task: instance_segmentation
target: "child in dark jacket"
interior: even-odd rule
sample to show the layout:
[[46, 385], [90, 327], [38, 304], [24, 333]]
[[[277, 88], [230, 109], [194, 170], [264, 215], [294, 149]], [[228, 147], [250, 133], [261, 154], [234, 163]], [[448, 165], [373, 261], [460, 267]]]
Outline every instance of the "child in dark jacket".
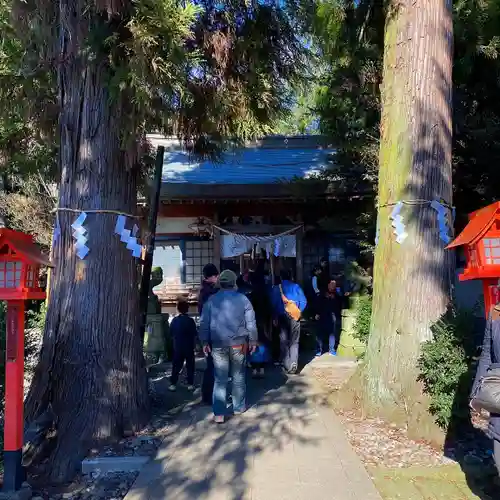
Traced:
[[173, 364], [169, 390], [175, 391], [179, 376], [185, 362], [186, 366], [188, 386], [188, 390], [194, 390], [195, 354], [194, 355], [197, 333], [196, 322], [188, 315], [189, 305], [186, 299], [180, 298], [177, 302], [177, 309], [180, 314], [172, 320], [170, 327], [170, 331], [173, 342]]

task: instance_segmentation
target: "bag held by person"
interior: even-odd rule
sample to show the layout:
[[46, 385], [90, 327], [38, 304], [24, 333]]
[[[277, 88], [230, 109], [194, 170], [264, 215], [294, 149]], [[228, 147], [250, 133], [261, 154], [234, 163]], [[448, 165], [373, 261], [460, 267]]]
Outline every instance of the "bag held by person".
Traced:
[[495, 368], [488, 370], [487, 374], [482, 378], [472, 396], [470, 404], [472, 408], [478, 411], [482, 409], [494, 414], [500, 414], [500, 368]]
[[261, 344], [261, 345], [257, 346], [256, 350], [250, 355], [250, 362], [253, 363], [266, 363], [270, 361], [270, 355], [269, 350], [265, 347], [267, 346]]
[[296, 321], [299, 321], [301, 317], [301, 312], [296, 303], [286, 298], [286, 297], [283, 292], [282, 285], [278, 285], [281, 293], [281, 297], [284, 304], [285, 311], [289, 317]]

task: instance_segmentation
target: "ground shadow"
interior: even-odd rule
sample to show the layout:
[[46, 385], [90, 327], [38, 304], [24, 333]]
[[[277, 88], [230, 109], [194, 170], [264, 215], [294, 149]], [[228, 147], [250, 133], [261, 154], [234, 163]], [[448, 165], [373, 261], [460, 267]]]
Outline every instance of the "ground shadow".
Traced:
[[[469, 397], [476, 370], [476, 362], [474, 361], [470, 364], [468, 372], [461, 376], [453, 401], [452, 416], [447, 432], [444, 448], [444, 454], [459, 464], [464, 474], [470, 489], [477, 497], [483, 500], [494, 500], [500, 498], [500, 485], [498, 481], [498, 473], [493, 460], [492, 440], [487, 435], [487, 421], [485, 416], [471, 414], [468, 408]], [[481, 346], [485, 325], [484, 318], [476, 318], [470, 337], [464, 340], [464, 352], [468, 354], [473, 355], [470, 351], [476, 346]]]
[[[246, 414], [230, 418], [222, 426], [212, 423], [211, 407], [200, 404], [193, 394], [191, 402], [184, 403], [183, 411], [174, 419], [156, 459], [149, 466], [151, 474], [141, 475], [134, 488], [151, 500], [163, 498], [190, 499], [224, 498], [234, 500], [247, 499], [253, 481], [249, 474], [256, 456], [267, 453], [284, 457], [294, 453], [294, 446], [305, 444], [314, 448], [317, 438], [308, 431], [308, 426], [314, 414], [311, 404], [315, 400], [303, 375], [289, 377], [278, 367], [269, 367], [264, 380], [247, 378], [247, 398], [249, 409]], [[273, 476], [287, 466], [285, 462], [275, 463], [276, 470], [270, 465], [265, 475], [272, 481]], [[174, 397], [183, 398], [180, 391]], [[168, 470], [168, 474], [160, 473]]]

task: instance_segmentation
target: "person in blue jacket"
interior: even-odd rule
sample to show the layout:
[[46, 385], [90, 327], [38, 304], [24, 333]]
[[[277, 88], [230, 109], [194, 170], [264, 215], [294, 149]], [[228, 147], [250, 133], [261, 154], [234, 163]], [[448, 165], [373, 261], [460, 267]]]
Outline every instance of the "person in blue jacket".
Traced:
[[274, 286], [272, 294], [273, 322], [279, 329], [281, 361], [286, 371], [292, 374], [297, 372], [298, 364], [300, 333], [300, 320], [296, 321], [286, 313], [282, 295], [282, 291], [285, 298], [295, 303], [301, 312], [305, 310], [307, 303], [306, 298], [302, 289], [299, 285], [292, 281], [292, 275], [291, 271], [287, 269], [283, 269], [280, 274], [281, 282], [281, 286]]

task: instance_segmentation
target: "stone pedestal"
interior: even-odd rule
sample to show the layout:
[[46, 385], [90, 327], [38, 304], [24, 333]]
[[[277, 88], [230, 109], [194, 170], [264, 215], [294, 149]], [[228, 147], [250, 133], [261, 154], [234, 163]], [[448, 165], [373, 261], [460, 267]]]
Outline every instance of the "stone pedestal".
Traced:
[[355, 338], [353, 334], [357, 311], [359, 306], [359, 297], [353, 296], [349, 299], [350, 305], [349, 309], [344, 309], [342, 312], [342, 329], [339, 343], [337, 351], [337, 355], [341, 357], [352, 358], [359, 358], [364, 352], [366, 347], [362, 342]]
[[162, 314], [147, 314], [146, 329], [144, 341], [144, 348], [146, 359], [148, 363], [157, 363], [164, 354], [165, 350], [164, 327]]

